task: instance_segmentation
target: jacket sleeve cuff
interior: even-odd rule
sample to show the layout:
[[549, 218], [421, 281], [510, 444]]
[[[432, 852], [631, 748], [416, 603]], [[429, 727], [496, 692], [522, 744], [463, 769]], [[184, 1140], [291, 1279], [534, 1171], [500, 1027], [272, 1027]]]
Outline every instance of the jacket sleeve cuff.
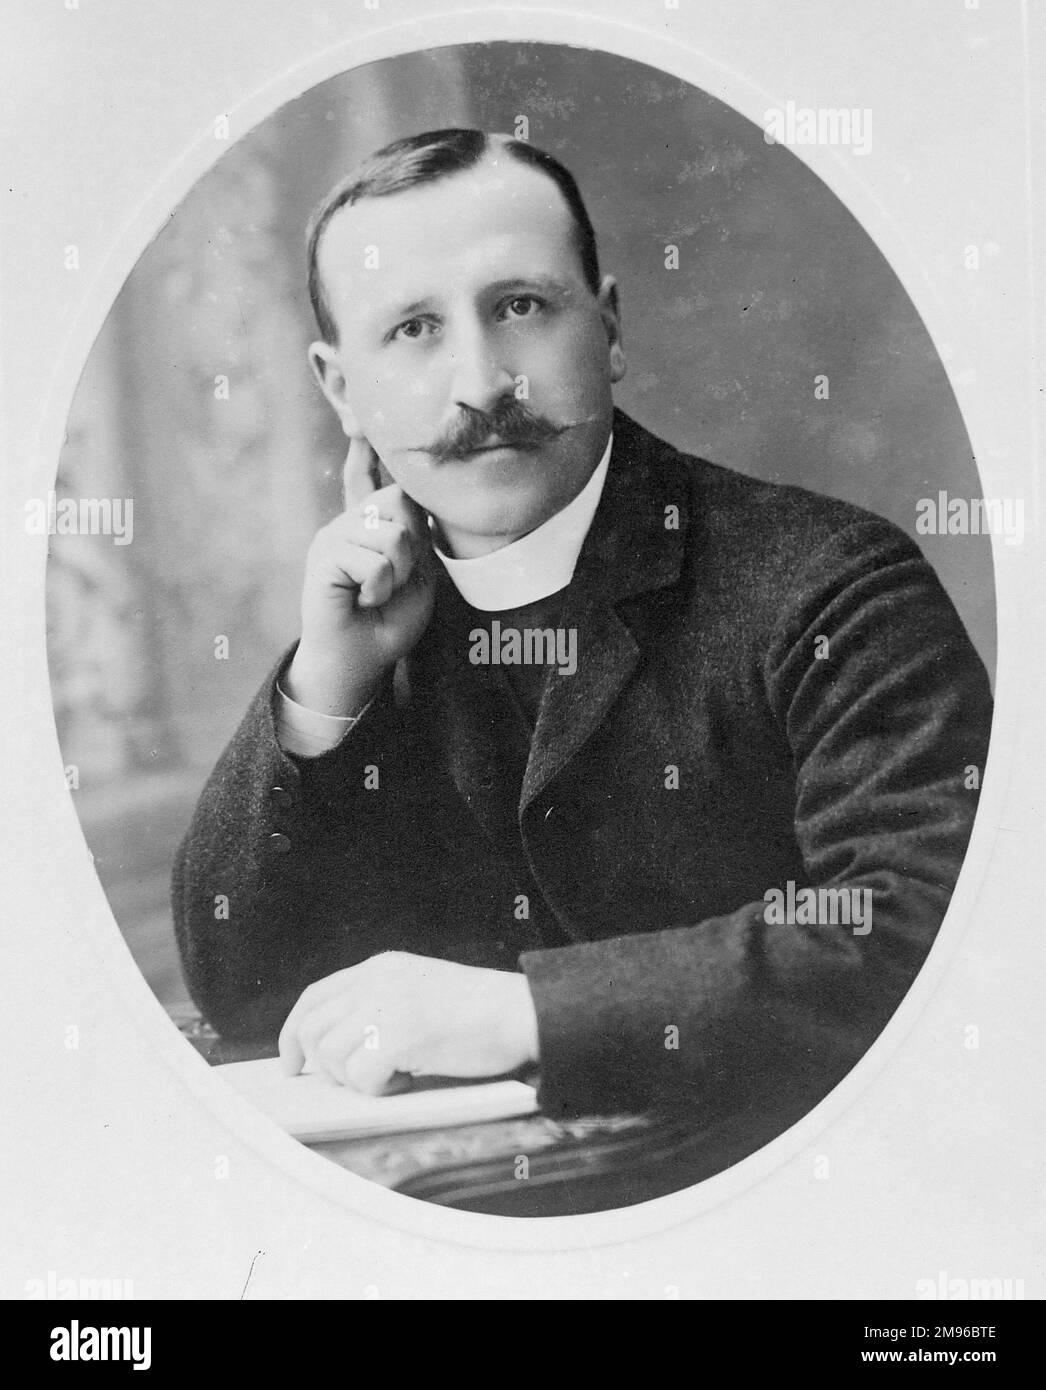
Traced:
[[284, 752], [300, 757], [316, 757], [335, 748], [352, 728], [362, 719], [373, 702], [373, 697], [358, 714], [346, 717], [332, 716], [303, 706], [289, 697], [277, 681], [275, 699], [275, 716], [277, 739]]

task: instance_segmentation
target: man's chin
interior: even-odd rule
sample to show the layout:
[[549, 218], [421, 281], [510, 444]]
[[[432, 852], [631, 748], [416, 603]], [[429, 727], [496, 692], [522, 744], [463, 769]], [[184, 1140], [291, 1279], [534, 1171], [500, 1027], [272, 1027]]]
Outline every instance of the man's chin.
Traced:
[[428, 508], [445, 540], [456, 550], [461, 546], [472, 550], [476, 542], [486, 550], [502, 547], [536, 529], [562, 508], [565, 503], [543, 497], [520, 497], [509, 499], [476, 499], [474, 505], [462, 506], [460, 502], [440, 510]]

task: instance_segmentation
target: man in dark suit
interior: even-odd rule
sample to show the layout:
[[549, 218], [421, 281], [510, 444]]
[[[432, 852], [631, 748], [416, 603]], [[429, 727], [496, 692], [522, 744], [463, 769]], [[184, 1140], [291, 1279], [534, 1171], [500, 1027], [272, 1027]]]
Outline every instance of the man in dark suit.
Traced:
[[948, 903], [970, 833], [992, 715], [987, 677], [947, 596], [915, 545], [891, 524], [844, 503], [751, 479], [678, 452], [614, 409], [610, 388], [625, 372], [614, 279], [600, 274], [591, 226], [570, 174], [531, 146], [469, 130], [420, 136], [388, 147], [327, 196], [310, 226], [310, 286], [322, 337], [310, 350], [316, 375], [350, 439], [345, 511], [318, 534], [306, 565], [301, 636], [268, 677], [206, 786], [174, 869], [174, 913], [186, 976], [198, 1005], [223, 1035], [276, 1038], [292, 1071], [309, 1061], [349, 1085], [377, 1091], [397, 1072], [491, 1075], [538, 1063], [541, 1105], [552, 1114], [685, 1104], [710, 1122], [744, 1124], [753, 1147], [813, 1106], [860, 1058], [896, 1008], [926, 956]]

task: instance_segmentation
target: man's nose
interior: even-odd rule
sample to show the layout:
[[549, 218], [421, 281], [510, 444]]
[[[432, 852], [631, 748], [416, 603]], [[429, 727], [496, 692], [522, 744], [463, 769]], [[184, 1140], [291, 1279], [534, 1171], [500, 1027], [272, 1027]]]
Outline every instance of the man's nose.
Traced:
[[500, 359], [495, 343], [479, 324], [460, 329], [455, 336], [451, 354], [452, 366], [451, 395], [456, 405], [468, 406], [487, 413], [508, 393], [514, 390], [515, 380], [509, 365]]

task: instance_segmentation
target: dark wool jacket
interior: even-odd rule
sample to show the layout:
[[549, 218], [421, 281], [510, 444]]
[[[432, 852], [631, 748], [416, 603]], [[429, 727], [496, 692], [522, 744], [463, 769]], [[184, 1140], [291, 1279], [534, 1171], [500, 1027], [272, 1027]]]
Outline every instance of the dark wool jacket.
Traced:
[[[221, 1034], [272, 1039], [301, 990], [312, 981], [388, 948], [526, 972], [539, 1016], [542, 1107], [555, 1114], [686, 1105], [708, 1122], [748, 1121], [752, 1148], [810, 1109], [856, 1063], [889, 1019], [925, 959], [948, 903], [971, 830], [977, 795], [967, 768], [983, 771], [992, 710], [987, 678], [953, 606], [915, 544], [893, 525], [843, 502], [749, 478], [678, 452], [618, 412], [606, 487], [557, 621], [577, 630], [577, 674], [548, 673], [532, 741], [502, 667], [470, 665], [467, 633], [475, 619], [441, 569], [433, 622], [409, 660], [411, 703], [401, 709], [388, 688], [339, 747], [312, 760], [285, 755], [274, 734], [274, 687], [294, 648], [267, 678], [206, 786], [174, 867], [173, 901], [178, 942], [192, 997]], [[844, 924], [768, 924], [764, 894], [793, 884], [872, 890], [872, 930], [861, 936]], [[230, 898], [229, 920], [215, 920], [217, 894]]]

